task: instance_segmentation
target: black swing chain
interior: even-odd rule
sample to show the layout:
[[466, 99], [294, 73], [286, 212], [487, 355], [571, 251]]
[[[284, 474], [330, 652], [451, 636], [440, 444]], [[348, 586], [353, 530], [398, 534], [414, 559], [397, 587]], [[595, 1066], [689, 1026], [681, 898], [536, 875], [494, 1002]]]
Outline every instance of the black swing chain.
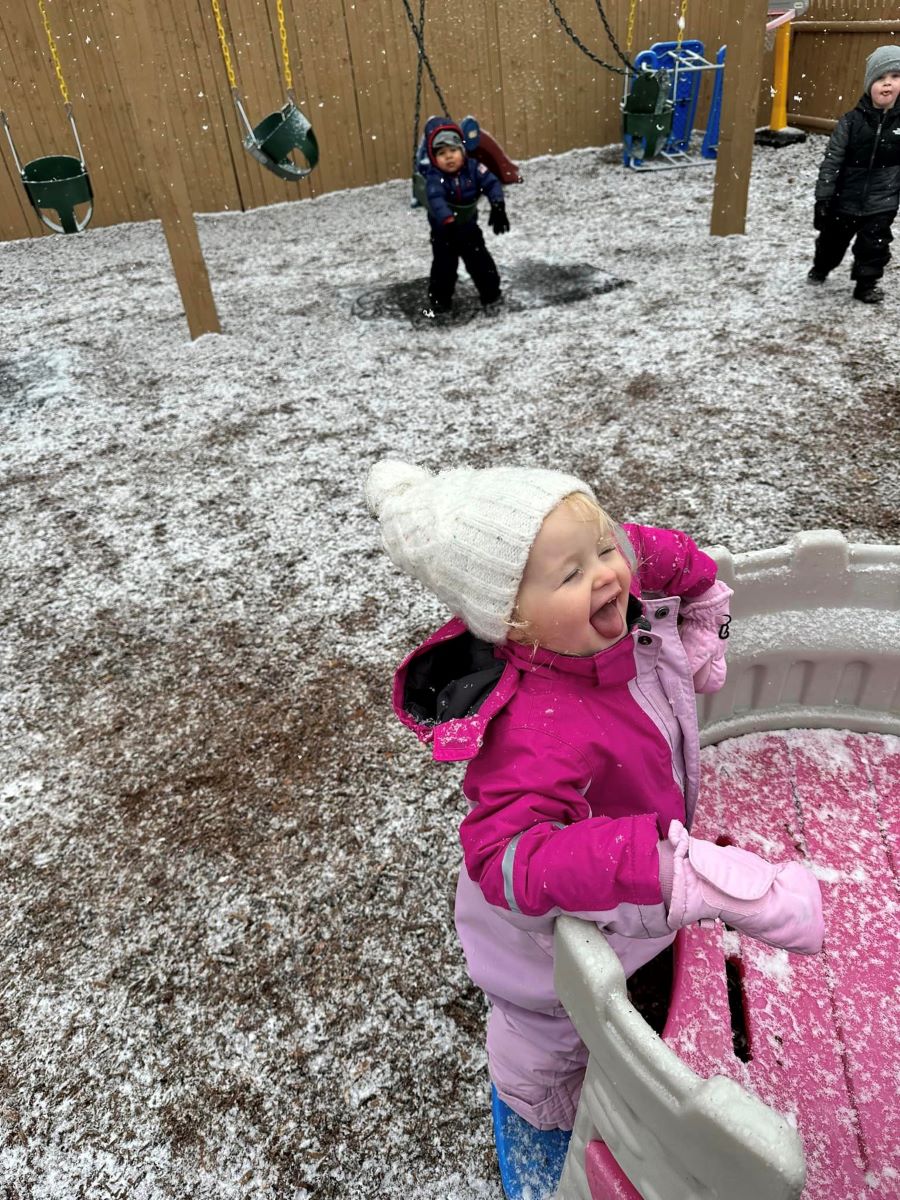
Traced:
[[435, 75], [425, 50], [424, 36], [425, 16], [425, 0], [420, 0], [420, 25], [417, 24], [408, 0], [403, 0], [404, 9], [417, 45], [419, 57], [417, 73], [417, 83], [415, 125], [416, 144], [413, 153], [413, 167], [415, 171], [418, 142], [418, 129], [420, 113], [421, 93], [421, 72], [423, 64], [427, 71], [434, 90], [443, 111], [444, 116], [450, 119], [449, 111], [445, 100], [437, 82]]
[[549, 0], [550, 5], [562, 27], [573, 42], [586, 56], [599, 66], [616, 74], [627, 75], [629, 71], [634, 71], [634, 66], [621, 51], [613, 36], [601, 4], [599, 0], [594, 0], [609, 38], [617, 54], [627, 69], [606, 62], [593, 53], [580, 39], [568, 23], [560, 10], [555, 0]]
[[611, 29], [603, 7], [600, 0], [595, 0], [595, 4], [607, 35], [609, 41], [620, 60], [632, 73], [635, 69], [634, 65], [623, 52], [616, 41]]
[[[419, 53], [417, 61], [415, 106], [412, 154], [412, 167], [414, 176], [418, 166], [417, 159], [419, 137], [423, 68], [423, 55]], [[425, 0], [420, 0], [419, 17], [419, 25], [420, 35], [424, 35]]]

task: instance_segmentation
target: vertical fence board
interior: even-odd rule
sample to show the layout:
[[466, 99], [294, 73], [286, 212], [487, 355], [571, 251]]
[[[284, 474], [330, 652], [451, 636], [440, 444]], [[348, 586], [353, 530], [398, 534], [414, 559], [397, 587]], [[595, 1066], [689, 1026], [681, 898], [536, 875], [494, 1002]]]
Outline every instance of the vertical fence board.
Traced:
[[83, 11], [83, 37], [89, 37], [93, 54], [84, 84], [84, 105], [85, 127], [83, 134], [86, 161], [95, 194], [95, 222], [102, 225], [122, 221], [150, 219], [154, 214], [150, 195], [138, 165], [138, 158], [135, 151], [136, 135], [128, 103], [128, 90], [134, 86], [135, 75], [129, 71], [126, 88], [117, 54], [117, 40], [108, 9], [100, 0], [93, 0]]
[[361, 144], [365, 176], [372, 179], [388, 178], [383, 131], [384, 77], [379, 60], [383, 43], [380, 27], [380, 11], [376, 0], [363, 0], [352, 6], [342, 0], [342, 7], [345, 11], [344, 22], [352, 67], [352, 73], [359, 116]]
[[406, 34], [402, 42], [398, 42], [397, 35], [404, 33], [404, 29], [392, 19], [396, 0], [371, 0], [378, 15], [379, 33], [372, 49], [377, 51], [377, 71], [378, 77], [376, 103], [379, 114], [379, 125], [375, 132], [376, 144], [380, 150], [384, 178], [397, 177], [408, 173], [408, 151], [412, 121], [414, 93], [414, 44], [411, 33]]
[[535, 105], [543, 82], [536, 68], [532, 43], [532, 32], [547, 37], [548, 23], [544, 12], [524, 11], [520, 5], [502, 5], [497, 15], [502, 48], [501, 57], [504, 82], [503, 108], [509, 147], [518, 159], [546, 151], [546, 130]]
[[360, 127], [358, 103], [342, 0], [308, 0], [294, 8], [302, 66], [301, 76], [308, 101], [304, 110], [313, 124], [321, 149], [320, 165], [309, 179], [315, 194], [377, 181], [366, 173]]
[[460, 32], [453, 38], [447, 64], [451, 81], [457, 72], [459, 56], [464, 58], [466, 64], [465, 89], [461, 94], [453, 116], [459, 118], [470, 113], [487, 129], [503, 142], [505, 122], [503, 107], [503, 93], [500, 81], [501, 63], [498, 46], [496, 5], [476, 0], [471, 1], [464, 15], [456, 17]]
[[[3, 169], [0, 173], [0, 240], [11, 240], [25, 237], [37, 233], [38, 229], [31, 207], [26, 197], [4, 132], [0, 134], [0, 157], [2, 157]], [[20, 124], [25, 125], [25, 95], [19, 78], [10, 69], [0, 93], [0, 105], [8, 114], [12, 134], [15, 139], [19, 156], [23, 157], [24, 150], [18, 136]], [[0, 12], [0, 63], [12, 65], [15, 61], [12, 50], [12, 42], [2, 12]]]
[[194, 141], [198, 150], [202, 150], [202, 166], [190, 181], [193, 204], [196, 212], [240, 209], [242, 205], [241, 177], [237, 167], [238, 147], [232, 147], [229, 137], [229, 124], [237, 125], [237, 118], [230, 92], [209, 0], [184, 4], [182, 0], [170, 0], [172, 11], [169, 19], [174, 38], [178, 25], [176, 12], [183, 11], [191, 58], [185, 77], [192, 101], [196, 106], [194, 118]]
[[[396, 167], [394, 174], [405, 178], [410, 173], [412, 161], [416, 82], [418, 55], [417, 47], [405, 16], [392, 20], [399, 0], [381, 0], [384, 19], [383, 43], [385, 52], [384, 68], [393, 82], [394, 127], [383, 127], [381, 136], [388, 140]], [[420, 115], [419, 134], [428, 114], [427, 100], [437, 108], [437, 102], [430, 97], [431, 87], [423, 71], [422, 111]], [[418, 15], [418, 2], [411, 0], [414, 15]]]
[[161, 14], [160, 24], [164, 30], [159, 51], [167, 66], [160, 76], [167, 100], [167, 114], [178, 157], [185, 174], [193, 212], [204, 211], [222, 205], [210, 188], [210, 181], [220, 174], [209, 131], [208, 108], [196, 53], [196, 35], [191, 26], [191, 10], [180, 0], [155, 0]]
[[[578, 145], [598, 145], [619, 140], [621, 120], [619, 110], [624, 88], [624, 77], [616, 71], [605, 69], [593, 63], [569, 41], [566, 57], [559, 62], [559, 94], [567, 97], [571, 110], [570, 119], [561, 122], [555, 134], [554, 145], [564, 147], [570, 137], [568, 130], [571, 121]], [[581, 38], [597, 56], [612, 67], [624, 71], [624, 65], [607, 36], [593, 4], [582, 0], [579, 8], [572, 7], [578, 21], [576, 32], [585, 31]], [[623, 50], [627, 32], [627, 13], [625, 4], [616, 4], [607, 14], [611, 30], [619, 47]]]

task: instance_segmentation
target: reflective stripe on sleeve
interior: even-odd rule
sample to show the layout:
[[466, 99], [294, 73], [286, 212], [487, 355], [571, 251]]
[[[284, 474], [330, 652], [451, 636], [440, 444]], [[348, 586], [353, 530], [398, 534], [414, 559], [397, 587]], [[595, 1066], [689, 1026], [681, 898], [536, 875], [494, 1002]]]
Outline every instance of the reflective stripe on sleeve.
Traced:
[[[519, 841], [525, 831], [523, 830], [517, 834], [510, 840], [504, 853], [502, 864], [502, 872], [504, 888], [504, 896], [511, 911], [520, 914], [521, 910], [516, 902], [513, 884], [513, 873], [516, 849]], [[553, 829], [560, 829], [565, 828], [564, 822], [552, 822]]]
[[502, 870], [505, 898], [511, 911], [517, 913], [521, 911], [515, 900], [513, 885], [513, 872], [516, 847], [524, 831], [514, 836], [509, 842], [503, 857]]

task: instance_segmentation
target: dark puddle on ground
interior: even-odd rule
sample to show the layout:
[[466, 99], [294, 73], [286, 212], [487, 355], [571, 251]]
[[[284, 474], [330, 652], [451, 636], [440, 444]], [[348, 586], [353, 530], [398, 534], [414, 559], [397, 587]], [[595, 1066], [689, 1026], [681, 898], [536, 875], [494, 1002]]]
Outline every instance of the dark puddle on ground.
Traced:
[[[539, 260], [524, 260], [502, 271], [503, 305], [491, 313], [489, 319], [494, 319], [505, 310], [514, 312], [569, 304], [618, 289], [629, 282], [586, 263], [561, 264]], [[460, 277], [452, 314], [432, 315], [428, 303], [428, 278], [422, 278], [372, 288], [363, 293], [352, 303], [352, 314], [364, 320], [383, 319], [408, 321], [416, 328], [464, 324], [483, 314], [476, 292], [468, 281]]]

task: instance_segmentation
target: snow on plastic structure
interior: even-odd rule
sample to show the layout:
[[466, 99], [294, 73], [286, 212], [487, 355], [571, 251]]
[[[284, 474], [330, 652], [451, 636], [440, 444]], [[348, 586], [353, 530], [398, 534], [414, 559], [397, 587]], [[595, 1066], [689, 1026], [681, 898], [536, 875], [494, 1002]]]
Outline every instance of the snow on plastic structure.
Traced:
[[[876, 774], [856, 761], [843, 781], [806, 771], [808, 829], [804, 829], [796, 778], [771, 787], [765, 775], [773, 750], [763, 737], [749, 741], [751, 784], [723, 801], [718, 820], [758, 801], [784, 830], [778, 857], [796, 847], [840, 867], [819, 871], [833, 932], [825, 954], [806, 959], [761, 947], [725, 930], [683, 930], [676, 943], [675, 985], [663, 1038], [658, 1037], [630, 1003], [620, 963], [596, 927], [569, 917], [557, 920], [556, 979], [558, 992], [591, 1053], [585, 1083], [557, 1200], [794, 1200], [801, 1196], [900, 1195], [900, 1138], [894, 1093], [898, 1061], [896, 1017], [900, 978], [896, 949], [896, 850], [900, 842], [900, 748], [890, 738]], [[900, 735], [900, 546], [850, 544], [835, 530], [798, 533], [787, 546], [734, 556], [716, 547], [720, 577], [735, 588], [727, 683], [719, 693], [698, 699], [702, 744], [707, 747], [741, 735], [790, 730], [837, 730]], [[748, 999], [760, 1024], [758, 1061], [741, 1063], [734, 1054], [724, 976], [730, 942], [744, 945], [743, 969], [758, 968]], [[847, 841], [843, 811], [854, 788], [869, 792], [869, 806], [886, 810], [864, 819], [843, 859], [832, 833]], [[785, 734], [780, 752], [803, 777], [806, 734]], [[841, 1077], [854, 1067], [864, 1080], [848, 1105]], [[841, 915], [825, 884], [831, 879], [849, 917], [847, 930], [839, 928]], [[880, 870], [886, 874], [887, 896], [860, 878]], [[804, 1144], [797, 1126], [823, 1125]], [[797, 810], [781, 821], [774, 803]], [[779, 1069], [792, 1096], [778, 1094]], [[696, 1017], [701, 1019], [686, 1033], [685, 1012]], [[865, 922], [879, 938], [867, 944]], [[871, 825], [867, 850], [865, 820]]]

